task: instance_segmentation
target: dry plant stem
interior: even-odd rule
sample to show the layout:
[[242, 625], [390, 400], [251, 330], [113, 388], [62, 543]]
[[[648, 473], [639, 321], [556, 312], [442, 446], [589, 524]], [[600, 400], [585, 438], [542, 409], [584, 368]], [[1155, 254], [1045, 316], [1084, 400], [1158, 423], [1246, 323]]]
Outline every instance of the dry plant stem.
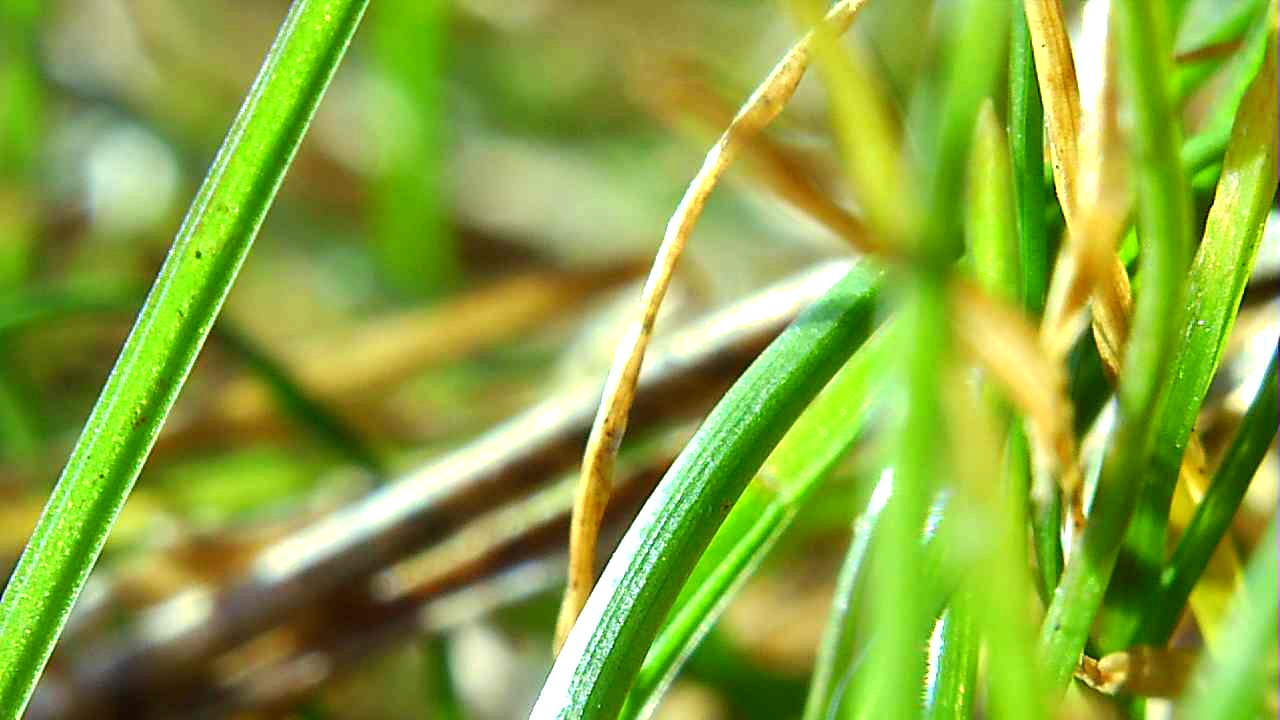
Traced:
[[[857, 248], [873, 248], [875, 242], [861, 220], [832, 200], [813, 177], [812, 164], [787, 145], [762, 134], [743, 149], [745, 169], [751, 179]], [[732, 122], [737, 109], [719, 97], [712, 88], [698, 81], [683, 79], [652, 91], [649, 101], [654, 113], [671, 126], [684, 126], [678, 120], [687, 116], [713, 137]]]
[[[642, 294], [640, 317], [630, 326], [618, 346], [586, 448], [571, 526], [568, 582], [557, 623], [555, 644], [557, 653], [588, 597], [595, 582], [596, 546], [600, 523], [611, 489], [613, 471], [643, 359], [659, 309], [677, 263], [713, 189], [743, 147], [778, 116], [793, 95], [808, 66], [816, 30], [810, 32], [788, 52], [753, 93], [707, 155], [670, 220]], [[823, 32], [844, 33], [866, 0], [840, 0], [823, 19]]]

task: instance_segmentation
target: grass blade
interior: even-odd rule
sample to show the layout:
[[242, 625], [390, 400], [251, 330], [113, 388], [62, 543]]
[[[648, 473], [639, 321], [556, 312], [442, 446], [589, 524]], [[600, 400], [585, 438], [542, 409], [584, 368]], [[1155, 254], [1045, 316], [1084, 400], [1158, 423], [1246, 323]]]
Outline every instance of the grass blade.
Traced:
[[271, 391], [282, 410], [294, 418], [301, 427], [313, 433], [316, 438], [331, 448], [339, 456], [379, 478], [386, 477], [386, 468], [374, 450], [357, 430], [306, 391], [279, 361], [272, 357], [270, 353], [233, 325], [224, 320], [217, 325], [214, 331], [217, 340], [234, 352]]
[[1044, 119], [1026, 15], [1022, 0], [1013, 0], [1011, 29], [1009, 139], [1014, 181], [1014, 201], [1017, 211], [1017, 226], [1021, 276], [1020, 290], [1023, 307], [1035, 318], [1043, 312], [1048, 284], [1049, 264], [1048, 230], [1046, 220], [1047, 193], [1044, 183], [1043, 133]]
[[831, 610], [818, 651], [802, 720], [825, 720], [837, 711], [846, 692], [850, 673], [857, 652], [854, 613], [858, 595], [867, 582], [868, 566], [867, 559], [872, 539], [877, 535], [882, 513], [892, 491], [892, 474], [887, 470], [881, 477], [870, 496], [866, 507], [854, 524], [852, 537], [836, 581]]
[[882, 376], [888, 357], [886, 350], [891, 344], [886, 326], [859, 349], [790, 428], [743, 494], [696, 565], [645, 660], [621, 717], [648, 717], [683, 662], [693, 652], [742, 584], [750, 577], [807, 500], [842, 459], [861, 434], [869, 407], [873, 384]]
[[1198, 44], [1196, 48], [1179, 56], [1180, 61], [1173, 80], [1174, 96], [1183, 101], [1203, 85], [1223, 64], [1222, 54], [1212, 51], [1227, 46], [1250, 35], [1249, 30], [1258, 27], [1257, 20], [1268, 4], [1268, 0], [1247, 0], [1247, 2], [1238, 3], [1226, 14], [1214, 19], [1217, 23], [1208, 30], [1197, 33]]
[[1202, 720], [1229, 720], [1258, 717], [1269, 685], [1266, 668], [1275, 661], [1278, 601], [1277, 564], [1277, 522], [1274, 518], [1256, 549], [1248, 567], [1244, 592], [1238, 594], [1228, 623], [1226, 647], [1232, 648], [1231, 654], [1215, 658], [1206, 658], [1192, 686], [1191, 696], [1185, 701], [1184, 717]]
[[1276, 51], [1272, 43], [1265, 64], [1241, 106], [1215, 200], [1207, 221], [1205, 234], [1192, 265], [1187, 288], [1188, 311], [1182, 321], [1173, 355], [1167, 394], [1155, 418], [1153, 452], [1144, 475], [1142, 494], [1126, 537], [1119, 578], [1108, 599], [1109, 608], [1097, 633], [1102, 648], [1107, 651], [1128, 648], [1146, 611], [1146, 601], [1164, 559], [1169, 512], [1182, 461], [1201, 406], [1220, 361], [1256, 256], [1277, 184]]
[[1203, 498], [1160, 577], [1157, 600], [1146, 604], [1142, 630], [1136, 640], [1141, 644], [1162, 645], [1168, 641], [1193, 589], [1234, 519], [1246, 492], [1275, 436], [1277, 424], [1277, 358], [1273, 357], [1264, 379], [1216, 473], [1208, 491]]
[[20, 716], [76, 599], [233, 282], [319, 102], [364, 11], [365, 0], [337, 0], [323, 3], [299, 0], [291, 8], [249, 94], [194, 201], [149, 296], [0, 601], [0, 715], [9, 719]]
[[[986, 651], [991, 712], [997, 718], [1036, 718], [1044, 716], [1039, 703], [1039, 680], [1035, 675], [1031, 584], [1025, 570], [1030, 484], [1030, 451], [1021, 424], [1009, 415], [1004, 402], [990, 384], [981, 397], [968, 396], [969, 406], [952, 416], [952, 425], [969, 424], [967, 451], [956, 450], [957, 466], [964, 468], [968, 499], [973, 502], [969, 532], [973, 535], [995, 527], [996, 542], [987, 542], [969, 563], [968, 592], [961, 594], [960, 612], [974, 615], [967, 621], [978, 624]], [[976, 127], [969, 180], [969, 216], [967, 235], [976, 277], [988, 294], [1006, 298], [1016, 297], [1025, 273], [1020, 267], [1020, 240], [1015, 219], [1008, 141], [990, 103], [981, 110]], [[1006, 471], [999, 492], [993, 492], [988, 469], [999, 465], [999, 443], [1004, 442]], [[973, 687], [947, 705], [972, 705]], [[1059, 524], [1053, 523], [1054, 543], [1045, 543], [1061, 563], [1060, 548], [1056, 540]], [[971, 717], [972, 709], [952, 716]], [[1045, 384], [1046, 373], [1037, 373], [1040, 383]], [[989, 415], [991, 423], [976, 422]], [[1070, 436], [1069, 422], [1062, 431]]]
[[859, 265], [831, 289], [826, 296], [794, 322], [747, 371], [719, 403], [646, 504], [605, 569], [600, 582], [561, 651], [533, 711], [533, 718], [611, 718], [617, 715], [634, 678], [675, 597], [675, 589], [681, 587], [729, 509], [795, 418], [870, 332], [879, 280], [877, 273]]
[[704, 159], [669, 221], [643, 289], [638, 316], [628, 327], [616, 350], [584, 455], [581, 482], [571, 527], [568, 581], [556, 625], [555, 644], [558, 652], [586, 601], [594, 583], [598, 534], [610, 491], [613, 467], [626, 427], [638, 377], [660, 307], [679, 260], [714, 188], [742, 149], [783, 111], [807, 70], [811, 53], [826, 33], [839, 37], [852, 23], [866, 0], [840, 0], [801, 40], [792, 47], [747, 100]]
[[935, 630], [937, 642], [932, 671], [933, 683], [927, 689], [925, 717], [931, 720], [968, 720], [973, 717], [976, 702], [978, 662], [981, 639], [975, 605], [977, 601], [971, 589], [956, 593]]
[[1109, 581], [1138, 495], [1140, 474], [1151, 442], [1151, 425], [1167, 372], [1178, 320], [1182, 314], [1182, 289], [1191, 243], [1190, 191], [1179, 160], [1177, 124], [1166, 82], [1169, 72], [1169, 43], [1160, 30], [1160, 17], [1153, 0], [1120, 0], [1114, 6], [1121, 76], [1131, 101], [1134, 120], [1133, 135], [1139, 228], [1144, 242], [1139, 264], [1144, 288], [1136, 303], [1132, 332], [1120, 380], [1118, 426], [1102, 470], [1092, 512], [1082, 538], [1069, 560], [1042, 627], [1040, 646], [1050, 688], [1059, 693], [1071, 679]]
[[940, 453], [944, 437], [940, 402], [941, 370], [944, 365], [948, 320], [945, 291], [935, 278], [917, 279], [903, 310], [903, 347], [909, 349], [899, 374], [905, 402], [904, 415], [896, 434], [894, 489], [884, 511], [881, 533], [873, 549], [871, 580], [875, 590], [871, 602], [872, 619], [877, 629], [877, 640], [869, 651], [870, 684], [875, 696], [859, 709], [884, 718], [907, 718], [919, 716], [920, 696], [924, 681], [925, 659], [922, 650], [928, 635], [919, 635], [920, 627], [931, 627], [927, 608], [918, 590], [926, 583], [924, 553], [918, 541], [919, 528], [924, 525], [929, 499], [941, 468]]
[[375, 7], [370, 34], [383, 76], [403, 97], [405, 110], [382, 127], [378, 140], [383, 144], [380, 165], [384, 170], [375, 182], [371, 223], [381, 268], [390, 285], [405, 298], [439, 296], [460, 283], [462, 270], [456, 243], [447, 224], [446, 194], [443, 187], [447, 101], [445, 77], [449, 40], [449, 4], [443, 0], [422, 0], [408, 3], [387, 3]]

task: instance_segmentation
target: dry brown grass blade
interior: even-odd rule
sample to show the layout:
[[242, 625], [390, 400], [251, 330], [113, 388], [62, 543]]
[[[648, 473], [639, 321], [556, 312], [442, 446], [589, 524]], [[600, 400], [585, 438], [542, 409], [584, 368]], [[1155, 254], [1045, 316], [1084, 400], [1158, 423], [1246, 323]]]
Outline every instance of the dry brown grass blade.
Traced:
[[[808, 66], [816, 31], [811, 31], [792, 47], [753, 93], [707, 155], [670, 220], [642, 294], [640, 316], [629, 326], [617, 349], [587, 445], [571, 525], [568, 582], [557, 622], [555, 644], [557, 653], [588, 597], [595, 581], [596, 546], [601, 520], [610, 493], [612, 475], [644, 355], [657, 314], [679, 258], [713, 189], [742, 148], [779, 115], [792, 96]], [[844, 33], [866, 0], [840, 0], [821, 23], [825, 32]]]
[[1060, 0], [1025, 0], [1024, 6], [1031, 38], [1038, 82], [1044, 104], [1056, 191], [1070, 231], [1076, 218], [1076, 181], [1079, 176], [1079, 144], [1081, 113], [1081, 102], [1072, 52]]
[[[1127, 224], [1130, 206], [1126, 161], [1127, 153], [1118, 122], [1114, 46], [1105, 17], [1085, 19], [1099, 21], [1094, 29], [1103, 53], [1091, 95], [1090, 111], [1079, 120], [1072, 206], [1071, 213], [1063, 209], [1068, 218], [1068, 231], [1053, 275], [1041, 333], [1053, 357], [1063, 357], [1084, 327], [1083, 316], [1090, 295], [1095, 301], [1094, 326], [1104, 360], [1115, 377], [1119, 367], [1109, 362], [1118, 358], [1119, 346], [1113, 344], [1127, 335], [1127, 318], [1131, 305], [1128, 282], [1123, 265], [1115, 258], [1115, 250]], [[1052, 135], [1054, 142], [1068, 140]], [[1080, 102], [1076, 96], [1076, 113]], [[1063, 168], [1065, 174], [1073, 169]]]
[[[779, 198], [823, 226], [855, 248], [867, 253], [886, 254], [888, 249], [870, 234], [862, 221], [832, 199], [815, 180], [812, 165], [792, 148], [765, 135], [760, 135], [743, 149], [745, 166], [752, 179]], [[708, 131], [718, 132], [732, 122], [736, 110], [717, 95], [713, 89], [695, 80], [668, 80], [661, 86], [647, 89], [645, 99], [654, 112], [672, 126], [684, 125], [683, 121], [685, 115]]]
[[1027, 416], [1038, 465], [1059, 477], [1063, 491], [1069, 499], [1078, 496], [1080, 487], [1076, 445], [1072, 428], [1072, 407], [1067, 392], [1067, 382], [1062, 363], [1046, 353], [1030, 320], [1015, 307], [994, 299], [966, 281], [954, 280], [949, 291], [955, 332], [961, 345], [981, 363], [1003, 387], [1013, 403]]

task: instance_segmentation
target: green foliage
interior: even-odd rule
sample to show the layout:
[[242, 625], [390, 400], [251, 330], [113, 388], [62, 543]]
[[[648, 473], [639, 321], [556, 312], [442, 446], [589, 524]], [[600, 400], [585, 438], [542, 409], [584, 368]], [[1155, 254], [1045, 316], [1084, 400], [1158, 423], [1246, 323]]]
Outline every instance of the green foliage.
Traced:
[[743, 493], [694, 568], [638, 675], [621, 717], [642, 717], [649, 714], [683, 663], [714, 624], [737, 590], [754, 572], [809, 499], [862, 434], [873, 390], [883, 378], [892, 340], [890, 326], [883, 327], [850, 358], [790, 428]]
[[534, 717], [615, 718], [661, 624], [679, 591], [726, 515], [773, 448], [817, 392], [871, 332], [880, 274], [860, 265], [852, 271], [800, 317], [753, 364], [716, 407], [658, 486], [620, 545], [563, 648], [533, 711]]
[[292, 6], [249, 94], [193, 203], [164, 264], [24, 552], [0, 601], [0, 717], [19, 718], [73, 606], [215, 319], [364, 10], [365, 1], [321, 2], [300, 0]]

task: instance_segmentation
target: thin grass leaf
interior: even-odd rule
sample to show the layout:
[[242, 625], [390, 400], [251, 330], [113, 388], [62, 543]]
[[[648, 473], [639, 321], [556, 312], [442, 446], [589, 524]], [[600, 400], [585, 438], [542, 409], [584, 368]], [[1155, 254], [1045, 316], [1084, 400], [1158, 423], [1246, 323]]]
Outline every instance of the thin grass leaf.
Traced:
[[41, 444], [41, 425], [32, 405], [17, 375], [0, 356], [0, 449], [7, 460], [25, 460], [36, 456]]
[[[331, 411], [300, 382], [293, 376], [289, 369], [233, 326], [224, 320], [214, 326], [212, 333], [248, 366], [254, 378], [263, 383], [280, 406], [320, 440], [330, 445], [339, 455], [377, 475], [385, 469], [359, 433]], [[127, 283], [116, 286], [70, 284], [44, 288], [29, 288], [0, 300], [0, 341], [13, 334], [52, 325], [79, 315], [134, 313], [142, 303], [142, 291]]]
[[448, 104], [445, 83], [449, 44], [449, 4], [444, 0], [419, 0], [404, 3], [394, 2], [376, 6], [371, 20], [370, 35], [381, 73], [394, 91], [400, 93], [404, 112], [394, 114], [379, 130], [381, 172], [372, 189], [372, 235], [383, 274], [395, 290], [407, 298], [439, 296], [462, 282], [462, 269], [456, 241], [448, 225], [443, 182]]
[[44, 0], [13, 0], [0, 7], [0, 108], [5, 108], [0, 114], [0, 292], [20, 287], [26, 280], [31, 267], [35, 247], [36, 209], [34, 183], [47, 109], [39, 52], [39, 30], [45, 9]]
[[801, 508], [859, 438], [869, 409], [872, 389], [886, 369], [891, 331], [887, 325], [881, 329], [842, 367], [787, 432], [742, 495], [693, 570], [658, 637], [650, 649], [622, 713], [623, 718], [648, 717], [682, 665], [716, 621], [739, 588], [753, 575], [776, 541], [791, 524]]
[[[973, 625], [986, 649], [987, 683], [992, 700], [987, 712], [997, 717], [1041, 717], [1033, 655], [1032, 591], [1026, 569], [1030, 456], [1025, 435], [991, 382], [982, 393], [951, 392], [950, 419], [952, 427], [966, 426], [964, 446], [952, 448], [964, 510], [960, 512], [962, 537], [995, 530], [993, 541], [978, 544], [966, 559], [966, 581], [947, 614], [957, 612], [956, 619]], [[965, 231], [973, 273], [989, 296], [1017, 298], [1023, 273], [1019, 265], [1019, 238], [1015, 220], [1009, 143], [990, 103], [979, 114], [970, 162], [968, 216]], [[937, 692], [952, 694], [950, 700], [937, 702], [944, 716], [968, 717], [973, 715], [975, 683], [947, 682], [947, 632], [943, 630]], [[963, 632], [951, 648], [962, 660], [950, 665], [964, 681], [966, 651]], [[1001, 464], [1000, 443], [1004, 443], [1006, 472], [1001, 486], [992, 482], [990, 469]], [[1043, 369], [1037, 386], [1052, 386], [1058, 368]], [[1024, 333], [1028, 347], [1040, 350], [1035, 332], [1028, 326]], [[1066, 418], [1059, 431], [1070, 437], [1070, 418]], [[1037, 359], [1014, 361], [1038, 369]], [[1051, 405], [1069, 406], [1069, 402], [1058, 400]], [[962, 388], [965, 383], [955, 382], [947, 386]], [[1026, 352], [1011, 352], [1022, 359]], [[981, 355], [970, 347], [970, 356]], [[1056, 384], [1065, 390], [1065, 379]]]
[[683, 250], [715, 186], [744, 147], [780, 114], [800, 83], [819, 38], [827, 33], [838, 36], [849, 27], [866, 0], [841, 0], [789, 51], [752, 94], [706, 156], [669, 221], [642, 293], [639, 316], [629, 325], [616, 350], [584, 454], [581, 483], [571, 526], [568, 582], [557, 620], [555, 642], [558, 651], [586, 602], [595, 580], [596, 550], [601, 519], [608, 502], [613, 468], [625, 429], [643, 359], [663, 299]]
[[[1047, 715], [1041, 692], [1042, 685], [1035, 659], [1035, 630], [1033, 617], [1028, 611], [1034, 586], [1025, 569], [1030, 483], [1028, 453], [1024, 432], [1016, 422], [1010, 423], [1005, 445], [1006, 459], [1001, 508], [997, 506], [994, 513], [994, 525], [1001, 530], [1000, 540], [989, 545], [992, 584], [984, 586], [984, 633], [988, 643], [988, 684], [992, 718], [1015, 720], [1033, 720]], [[1039, 569], [1042, 584], [1052, 588], [1061, 571], [1060, 518], [1053, 517], [1039, 525], [1032, 521], [1032, 540], [1039, 560], [1042, 547], [1051, 548], [1054, 553]], [[1051, 543], [1035, 536], [1045, 526], [1055, 535]], [[1020, 617], [1027, 619], [1022, 624], [1016, 620]]]
[[1181, 54], [1173, 80], [1174, 96], [1180, 100], [1184, 100], [1201, 87], [1224, 63], [1223, 54], [1214, 51], [1239, 42], [1245, 37], [1255, 35], [1249, 31], [1257, 28], [1269, 0], [1250, 0], [1233, 5], [1228, 12], [1212, 19], [1217, 24], [1197, 34], [1197, 47]]
[[[1024, 0], [1012, 0], [1009, 112], [1009, 140], [1017, 217], [1021, 302], [1032, 318], [1038, 318], [1044, 311], [1049, 281], [1050, 249], [1046, 218], [1048, 193], [1044, 181], [1044, 116]], [[1062, 569], [1061, 524], [1061, 496], [1057, 493], [1039, 493], [1030, 511], [1041, 591], [1046, 599], [1056, 585]], [[1009, 449], [1010, 474], [1025, 477], [1029, 490], [1031, 454], [1024, 428], [1016, 427], [1011, 430]], [[1079, 402], [1073, 397], [1077, 421], [1081, 416]]]
[[852, 537], [836, 580], [831, 611], [819, 646], [802, 720], [825, 720], [837, 712], [846, 693], [857, 652], [855, 612], [858, 596], [867, 583], [869, 570], [867, 560], [872, 539], [877, 536], [881, 516], [892, 491], [892, 472], [886, 469], [870, 495], [866, 507], [854, 523]]
[[1046, 190], [1043, 180], [1044, 119], [1025, 10], [1022, 0], [1012, 0], [1009, 108], [1009, 140], [1014, 182], [1021, 275], [1020, 296], [1025, 309], [1035, 318], [1043, 312], [1048, 282], [1049, 264], [1048, 233], [1046, 223]]
[[927, 514], [928, 502], [942, 470], [941, 454], [945, 441], [941, 405], [941, 371], [945, 363], [949, 321], [945, 291], [935, 278], [920, 278], [913, 283], [902, 311], [902, 347], [906, 349], [898, 380], [903, 389], [904, 413], [894, 441], [894, 490], [884, 511], [880, 535], [873, 550], [871, 580], [875, 591], [871, 600], [871, 614], [877, 630], [877, 641], [869, 650], [869, 685], [874, 688], [873, 696], [858, 708], [880, 718], [917, 718], [925, 668], [923, 649], [928, 638], [919, 634], [920, 629], [931, 625], [929, 612], [919, 591], [927, 582], [923, 552], [917, 538]]
[[1268, 51], [1275, 44], [1276, 4], [1273, 0], [1262, 7], [1257, 8], [1244, 39], [1244, 46], [1232, 61], [1224, 89], [1216, 98], [1211, 112], [1199, 131], [1187, 139], [1182, 151], [1190, 164], [1202, 165], [1205, 156], [1220, 157], [1243, 99], [1253, 85], [1256, 77], [1263, 69]]
[[423, 685], [426, 693], [426, 704], [433, 720], [464, 720], [467, 716], [465, 706], [456, 689], [448, 642], [445, 636], [423, 638], [419, 646], [422, 666]]
[[[884, 512], [882, 536], [873, 552], [872, 578], [876, 591], [872, 599], [872, 614], [877, 626], [877, 641], [870, 651], [870, 683], [875, 693], [858, 709], [886, 718], [916, 718], [924, 663], [918, 630], [930, 612], [918, 591], [927, 584], [922, 552], [916, 537], [925, 519], [928, 501], [941, 474], [947, 441], [940, 402], [942, 372], [947, 365], [951, 297], [944, 277], [931, 264], [912, 280], [903, 319], [905, 345], [910, 349], [901, 370], [905, 409], [896, 441], [894, 491]], [[1005, 64], [1002, 44], [989, 42], [990, 32], [1001, 38], [1009, 15], [1002, 4], [993, 0], [977, 0], [956, 6], [959, 24], [947, 47], [947, 64], [935, 156], [927, 158], [926, 218], [916, 245], [922, 252], [922, 259], [947, 261], [959, 255], [960, 244], [955, 240], [960, 196], [953, 189], [962, 182], [979, 107], [990, 92], [999, 68]]]
[[1200, 720], [1232, 720], [1256, 717], [1262, 712], [1265, 693], [1273, 687], [1267, 677], [1267, 667], [1275, 662], [1278, 606], [1277, 555], [1277, 521], [1274, 517], [1249, 561], [1244, 592], [1238, 594], [1228, 622], [1226, 645], [1232, 652], [1219, 657], [1205, 658], [1192, 684], [1191, 694], [1184, 702], [1184, 717]]
[[968, 720], [972, 718], [977, 702], [978, 660], [981, 643], [977, 613], [978, 600], [971, 589], [956, 593], [935, 629], [936, 646], [931, 653], [931, 683], [927, 685], [924, 717], [930, 720]]
[[366, 4], [363, 0], [333, 0], [323, 3], [300, 0], [292, 6], [254, 84], [188, 214], [101, 395], [0, 600], [0, 717], [13, 718], [20, 716], [77, 597], [220, 308], [333, 73], [343, 55]]
[[980, 108], [975, 128], [967, 185], [968, 201], [966, 205], [966, 239], [970, 266], [977, 282], [994, 297], [1012, 301], [1020, 296], [1022, 274], [1014, 210], [1014, 192], [1008, 144], [992, 103], [988, 101]]
[[954, 12], [960, 14], [946, 50], [947, 59], [935, 156], [927, 164], [929, 186], [926, 202], [929, 212], [924, 229], [926, 252], [948, 261], [958, 258], [965, 248], [960, 236], [965, 214], [961, 207], [965, 195], [956, 189], [964, 185], [966, 172], [971, 158], [970, 149], [981, 108], [990, 96], [998, 75], [1007, 65], [1007, 47], [1001, 42], [992, 42], [991, 37], [1004, 38], [1009, 16], [1002, 0], [971, 0], [955, 5]]
[[0, 340], [8, 341], [11, 335], [42, 326], [52, 326], [73, 316], [102, 313], [134, 313], [141, 307], [143, 295], [142, 288], [129, 284], [111, 285], [99, 283], [68, 283], [47, 287], [29, 285], [21, 291], [12, 293], [0, 298]]
[[224, 319], [215, 328], [214, 332], [218, 340], [246, 363], [253, 374], [264, 382], [271, 390], [281, 408], [299, 422], [302, 427], [310, 431], [322, 442], [330, 447], [341, 457], [379, 478], [386, 477], [386, 468], [373, 449], [360, 433], [318, 400], [309, 395], [281, 363], [271, 356], [269, 352]]
[[652, 495], [615, 552], [559, 656], [533, 710], [533, 718], [615, 718], [677, 593], [734, 503], [793, 421], [871, 332], [879, 274], [859, 265], [800, 317], [766, 350], [721, 400]]
[[1246, 492], [1275, 436], [1278, 421], [1277, 414], [1277, 358], [1273, 356], [1265, 377], [1215, 475], [1213, 481], [1160, 576], [1158, 593], [1154, 601], [1147, 600], [1141, 631], [1136, 638], [1137, 642], [1156, 645], [1164, 644], [1172, 634], [1190, 595], [1237, 514]]
[[1155, 418], [1153, 451], [1143, 477], [1143, 491], [1127, 534], [1116, 587], [1111, 591], [1098, 636], [1102, 649], [1119, 650], [1130, 645], [1146, 611], [1146, 601], [1164, 557], [1170, 506], [1183, 460], [1200, 409], [1220, 361], [1255, 260], [1277, 186], [1276, 49], [1271, 42], [1264, 69], [1259, 73], [1241, 107], [1219, 187], [1206, 224], [1205, 234], [1191, 267], [1187, 288], [1188, 310], [1179, 328], [1166, 397]]
[[[920, 224], [915, 199], [906, 189], [910, 186], [911, 172], [900, 151], [902, 145], [900, 124], [888, 100], [888, 93], [871, 69], [874, 65], [865, 49], [857, 42], [836, 45], [839, 33], [821, 27], [814, 37], [813, 52], [821, 71], [819, 75], [828, 97], [829, 114], [845, 174], [854, 189], [871, 234], [881, 239], [881, 254], [910, 248], [917, 238]], [[793, 12], [804, 26], [813, 26], [821, 17], [821, 3], [811, 0], [792, 0]]]

